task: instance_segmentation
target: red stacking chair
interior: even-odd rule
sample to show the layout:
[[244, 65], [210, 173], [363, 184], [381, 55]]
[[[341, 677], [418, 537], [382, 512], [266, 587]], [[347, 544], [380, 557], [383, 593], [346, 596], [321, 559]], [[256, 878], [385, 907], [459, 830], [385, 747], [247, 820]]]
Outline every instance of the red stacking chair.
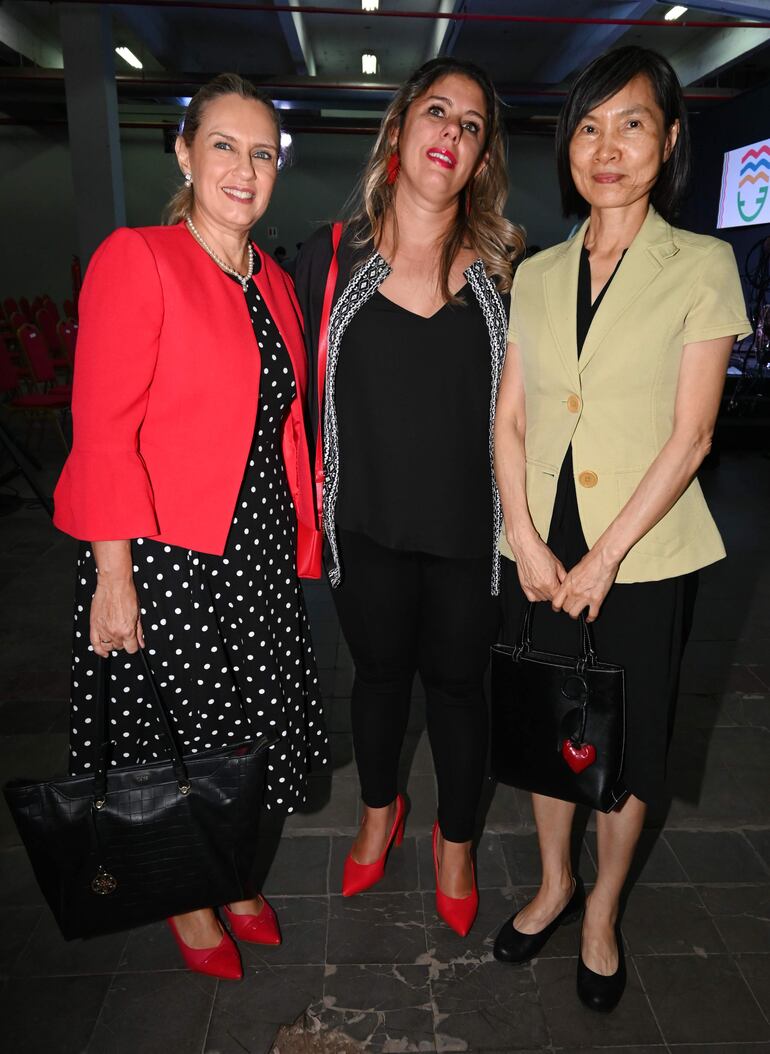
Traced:
[[24, 316], [26, 321], [30, 322], [34, 322], [34, 314], [30, 302], [27, 297], [21, 296], [18, 301], [20, 313]]
[[10, 314], [10, 323], [13, 330], [17, 332], [27, 321], [18, 309]]
[[16, 363], [17, 367], [22, 373], [29, 374], [29, 370], [20, 349], [17, 329], [13, 325], [9, 320], [4, 319], [0, 319], [0, 338], [4, 343], [12, 358]]
[[65, 299], [63, 302], [63, 308], [66, 319], [73, 320], [77, 320], [77, 310], [73, 301], [69, 299]]
[[68, 318], [59, 322], [57, 326], [57, 332], [59, 345], [62, 349], [69, 363], [70, 369], [74, 368], [74, 363], [77, 339], [78, 325], [76, 321], [71, 318]]
[[18, 341], [13, 337], [13, 347], [6, 336], [0, 334], [0, 353], [9, 359], [18, 373], [21, 379], [25, 380], [29, 380], [31, 376], [30, 370], [25, 360], [25, 357], [18, 346]]
[[60, 318], [60, 314], [56, 304], [48, 294], [43, 294], [42, 298], [43, 302], [42, 307], [50, 312], [54, 317], [54, 321], [58, 322]]
[[0, 342], [0, 393], [11, 395], [5, 404], [12, 412], [22, 413], [30, 419], [37, 417], [52, 421], [67, 453], [69, 449], [61, 425], [60, 414], [68, 409], [70, 404], [69, 398], [51, 393], [20, 393], [19, 388], [20, 380], [19, 373], [10, 356], [4, 343]]
[[6, 316], [10, 319], [13, 314], [19, 311], [19, 307], [15, 299], [9, 297], [3, 300], [2, 305]]
[[34, 313], [36, 313], [40, 308], [44, 306], [43, 298], [40, 296], [36, 296], [33, 300], [31, 305]]
[[71, 363], [66, 353], [62, 348], [57, 326], [57, 322], [49, 308], [45, 307], [40, 309], [37, 313], [37, 327], [42, 333], [45, 338], [49, 353], [55, 369], [63, 371], [68, 374], [71, 368]]
[[37, 311], [35, 318], [33, 322], [42, 333], [51, 349], [58, 347], [58, 338], [56, 327], [58, 319], [53, 314], [48, 305], [47, 305]]
[[53, 364], [45, 338], [36, 326], [29, 324], [24, 324], [18, 331], [19, 341], [26, 356], [34, 379], [38, 384], [49, 386], [45, 390], [50, 394], [58, 395], [67, 399], [71, 399], [71, 384], [53, 385], [56, 378]]

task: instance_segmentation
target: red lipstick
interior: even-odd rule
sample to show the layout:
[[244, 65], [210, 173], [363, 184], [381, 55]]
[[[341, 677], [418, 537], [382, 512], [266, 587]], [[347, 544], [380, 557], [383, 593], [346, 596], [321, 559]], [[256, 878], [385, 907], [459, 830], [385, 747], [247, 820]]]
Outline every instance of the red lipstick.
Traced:
[[427, 158], [442, 167], [448, 169], [452, 169], [457, 165], [457, 160], [454, 154], [446, 148], [429, 148], [426, 152]]

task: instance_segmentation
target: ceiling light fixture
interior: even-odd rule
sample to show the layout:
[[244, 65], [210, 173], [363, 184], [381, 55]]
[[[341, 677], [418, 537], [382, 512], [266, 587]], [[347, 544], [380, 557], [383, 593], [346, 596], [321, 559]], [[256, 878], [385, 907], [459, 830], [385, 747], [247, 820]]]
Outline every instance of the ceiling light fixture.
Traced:
[[681, 17], [688, 9], [687, 7], [680, 5], [674, 5], [664, 16], [665, 21], [672, 21]]
[[362, 63], [362, 72], [366, 75], [375, 75], [378, 71], [378, 63], [376, 54], [367, 53], [363, 53], [361, 57]]
[[127, 46], [119, 46], [115, 48], [116, 53], [127, 63], [135, 69], [141, 69], [144, 67], [142, 63]]
[[379, 0], [361, 0], [362, 10], [368, 12], [373, 12], [379, 10]]

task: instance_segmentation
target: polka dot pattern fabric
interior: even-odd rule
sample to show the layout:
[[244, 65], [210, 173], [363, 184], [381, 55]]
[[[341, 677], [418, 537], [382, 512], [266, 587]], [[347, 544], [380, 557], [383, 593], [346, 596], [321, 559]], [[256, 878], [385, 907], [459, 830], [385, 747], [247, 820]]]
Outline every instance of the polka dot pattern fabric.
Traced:
[[[149, 662], [186, 755], [265, 734], [279, 737], [270, 751], [265, 792], [265, 807], [290, 813], [304, 801], [307, 771], [326, 764], [328, 748], [316, 667], [301, 585], [295, 573], [296, 519], [281, 453], [281, 427], [296, 392], [291, 360], [253, 281], [245, 293], [262, 363], [258, 414], [254, 438], [224, 555], [219, 557], [143, 539], [132, 541], [134, 580], [138, 591]], [[148, 687], [136, 657], [120, 652], [111, 656], [111, 715], [112, 765], [142, 765], [165, 757]], [[92, 766], [92, 730], [97, 658], [89, 644], [89, 609], [96, 582], [96, 570], [90, 546], [82, 545], [76, 587], [71, 720], [71, 772], [88, 772]]]

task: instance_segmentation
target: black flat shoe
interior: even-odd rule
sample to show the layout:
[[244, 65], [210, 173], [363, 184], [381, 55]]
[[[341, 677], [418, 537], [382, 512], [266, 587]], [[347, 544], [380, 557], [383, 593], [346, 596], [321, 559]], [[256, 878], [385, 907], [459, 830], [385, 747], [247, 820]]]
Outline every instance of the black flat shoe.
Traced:
[[535, 934], [526, 934], [516, 930], [513, 924], [515, 915], [505, 923], [497, 935], [493, 950], [494, 957], [501, 962], [521, 964], [527, 962], [538, 955], [554, 932], [561, 926], [574, 921], [581, 915], [585, 904], [585, 891], [582, 879], [576, 875], [573, 894], [567, 904], [548, 926]]
[[577, 973], [577, 994], [581, 1001], [587, 1008], [599, 1012], [610, 1012], [618, 1005], [625, 989], [627, 977], [622, 935], [618, 926], [616, 932], [619, 961], [617, 970], [611, 975], [602, 975], [588, 969], [579, 953]]

